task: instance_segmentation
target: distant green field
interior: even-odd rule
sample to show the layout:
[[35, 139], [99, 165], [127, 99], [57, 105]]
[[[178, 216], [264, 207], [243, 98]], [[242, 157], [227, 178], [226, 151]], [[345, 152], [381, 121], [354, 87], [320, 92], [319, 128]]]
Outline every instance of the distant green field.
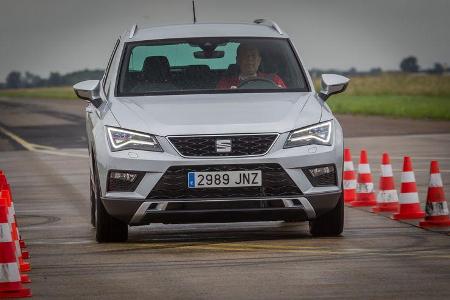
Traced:
[[[425, 75], [407, 74], [384, 74], [380, 76], [360, 76], [352, 78], [346, 91], [342, 94], [332, 96], [327, 102], [334, 112], [342, 114], [375, 115], [403, 118], [429, 119], [442, 120], [450, 120], [450, 76]], [[316, 89], [319, 90], [320, 80], [315, 80]]]
[[[379, 76], [360, 76], [352, 77], [349, 85], [345, 93], [346, 95], [359, 96], [387, 96], [391, 95], [408, 96], [450, 96], [450, 76], [446, 75], [441, 76], [437, 75], [410, 74], [394, 73], [387, 73]], [[316, 88], [319, 84], [319, 80], [316, 80]]]
[[[450, 76], [403, 74], [385, 74], [378, 76], [358, 76], [352, 78], [348, 88], [343, 94], [332, 96], [327, 102], [334, 112], [342, 114], [375, 115], [403, 118], [410, 118], [444, 120], [450, 120]], [[67, 99], [77, 99], [71, 87], [58, 87], [56, 88], [43, 88], [8, 90], [0, 90], [0, 96], [36, 98]], [[316, 89], [319, 90], [320, 80], [315, 80]]]
[[77, 98], [74, 92], [72, 87], [50, 87], [48, 88], [32, 88], [14, 89], [0, 90], [0, 97], [11, 97], [32, 98], [36, 98], [59, 99], [75, 99]]
[[333, 112], [343, 114], [370, 115], [389, 116], [399, 118], [426, 119], [443, 120], [450, 120], [450, 96], [402, 96], [389, 95], [383, 96], [358, 96], [341, 94], [334, 96], [327, 101]]

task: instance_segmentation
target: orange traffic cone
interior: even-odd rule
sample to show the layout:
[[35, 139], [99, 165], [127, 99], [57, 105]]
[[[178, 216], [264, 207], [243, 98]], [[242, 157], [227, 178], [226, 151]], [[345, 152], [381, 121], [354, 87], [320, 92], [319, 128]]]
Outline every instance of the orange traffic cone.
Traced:
[[356, 177], [354, 169], [353, 161], [352, 161], [350, 149], [346, 148], [344, 150], [344, 163], [343, 180], [344, 198], [344, 202], [348, 203], [356, 200]]
[[15, 243], [16, 254], [21, 272], [27, 272], [31, 270], [31, 267], [29, 263], [24, 261], [22, 254], [22, 250], [20, 244], [19, 233], [16, 222], [14, 207], [11, 200], [10, 194], [7, 189], [5, 194], [3, 189], [1, 196], [0, 205], [5, 205], [8, 209], [8, 221], [10, 225], [11, 229], [12, 238]]
[[427, 195], [426, 212], [426, 216], [425, 221], [420, 222], [419, 226], [426, 228], [429, 227], [446, 227], [450, 226], [449, 212], [446, 200], [441, 177], [439, 169], [439, 165], [437, 161], [431, 161], [430, 168], [430, 177], [428, 191]]
[[[21, 248], [22, 249], [26, 248], [26, 245], [21, 236], [18, 230], [17, 221], [15, 214], [15, 212], [13, 200], [12, 198], [10, 189], [8, 184], [8, 189], [1, 191], [1, 192], [7, 200], [7, 205], [9, 210], [9, 214], [13, 216], [15, 227], [17, 230], [17, 234], [19, 238], [20, 249]], [[23, 254], [25, 253], [24, 258], [28, 258], [28, 252], [26, 251], [22, 251], [22, 255]]]
[[7, 207], [0, 205], [0, 233], [1, 231], [0, 240], [0, 266], [1, 270], [0, 275], [0, 298], [16, 298], [31, 297], [31, 293], [30, 289], [24, 288], [21, 282], [22, 280], [19, 271], [19, 267], [16, 259], [15, 250], [15, 245], [11, 235], [11, 229], [8, 222]]
[[392, 168], [390, 161], [389, 155], [387, 153], [383, 153], [382, 158], [381, 171], [381, 175], [379, 183], [379, 191], [377, 195], [377, 206], [372, 208], [372, 211], [377, 213], [380, 212], [397, 212], [399, 208], [398, 196], [396, 191], [395, 186]]
[[[26, 247], [25, 242], [22, 240], [20, 234], [18, 230], [17, 221], [15, 215], [14, 205], [12, 200], [10, 186], [9, 188], [9, 184], [5, 184], [7, 185], [3, 188], [4, 189], [0, 188], [0, 196], [6, 198], [6, 206], [8, 206], [9, 211], [9, 215], [13, 215], [14, 221], [14, 222], [9, 224], [15, 224], [15, 230], [17, 230], [17, 235], [19, 239], [19, 244], [21, 249], [27, 248]], [[23, 258], [28, 259], [29, 255], [28, 251], [24, 250], [21, 250]], [[7, 183], [6, 178], [5, 181]], [[14, 227], [13, 225], [10, 226]]]
[[424, 217], [426, 213], [421, 210], [417, 190], [415, 179], [414, 171], [413, 171], [411, 158], [405, 155], [404, 159], [402, 176], [401, 177], [401, 187], [399, 199], [400, 208], [398, 213], [394, 214], [392, 218], [396, 220], [407, 219], [420, 219]]
[[362, 150], [360, 154], [360, 159], [358, 167], [358, 171], [356, 191], [356, 200], [350, 203], [351, 206], [372, 206], [376, 205], [374, 187], [366, 150]]

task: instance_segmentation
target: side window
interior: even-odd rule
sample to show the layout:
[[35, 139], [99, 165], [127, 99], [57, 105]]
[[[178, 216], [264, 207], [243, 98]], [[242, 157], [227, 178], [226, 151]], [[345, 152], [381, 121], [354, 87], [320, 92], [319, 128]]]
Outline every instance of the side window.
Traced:
[[103, 80], [103, 87], [105, 94], [107, 94], [109, 90], [111, 83], [111, 66], [114, 65], [114, 64], [117, 59], [117, 49], [120, 42], [120, 40], [118, 39], [115, 44], [113, 51], [110, 58], [108, 62], [107, 68], [106, 68]]

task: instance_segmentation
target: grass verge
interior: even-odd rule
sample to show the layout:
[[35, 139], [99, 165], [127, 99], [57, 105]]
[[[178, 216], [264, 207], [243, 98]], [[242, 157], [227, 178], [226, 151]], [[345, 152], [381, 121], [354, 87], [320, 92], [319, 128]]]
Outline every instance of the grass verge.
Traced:
[[450, 97], [446, 96], [397, 96], [393, 95], [373, 96], [360, 96], [341, 94], [332, 96], [327, 102], [334, 113], [346, 114], [369, 115], [375, 115], [402, 118], [424, 119], [445, 120], [450, 120]]
[[77, 98], [74, 92], [72, 87], [50, 87], [48, 88], [34, 88], [12, 89], [0, 90], [0, 97], [9, 97], [30, 98], [35, 98], [58, 99], [75, 99]]

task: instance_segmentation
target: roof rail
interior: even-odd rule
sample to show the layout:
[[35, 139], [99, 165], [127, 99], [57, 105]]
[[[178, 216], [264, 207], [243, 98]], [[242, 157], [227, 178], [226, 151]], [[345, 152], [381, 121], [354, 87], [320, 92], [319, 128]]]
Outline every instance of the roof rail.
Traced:
[[282, 30], [281, 29], [278, 24], [271, 20], [265, 19], [256, 19], [255, 18], [254, 23], [259, 24], [265, 25], [270, 27], [277, 31], [280, 35], [282, 35], [284, 34]]
[[129, 39], [133, 38], [138, 28], [137, 25], [138, 24], [134, 24], [131, 29], [129, 35]]

